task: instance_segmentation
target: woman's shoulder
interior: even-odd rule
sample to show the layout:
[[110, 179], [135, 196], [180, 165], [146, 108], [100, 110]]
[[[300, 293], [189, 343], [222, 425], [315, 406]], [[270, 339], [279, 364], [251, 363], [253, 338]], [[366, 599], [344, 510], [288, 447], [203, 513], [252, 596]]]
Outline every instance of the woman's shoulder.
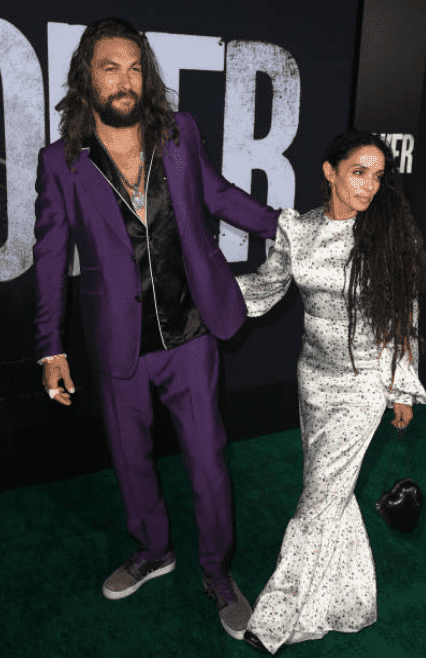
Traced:
[[296, 210], [292, 208], [284, 208], [279, 217], [278, 224], [284, 229], [289, 230], [302, 231], [309, 228], [313, 224], [317, 224], [323, 218], [323, 206], [311, 210], [307, 213], [301, 214]]
[[284, 208], [279, 217], [276, 238], [279, 243], [288, 244], [292, 250], [296, 250], [302, 245], [306, 244], [307, 241], [311, 240], [313, 235], [317, 234], [318, 229], [322, 225], [323, 207], [318, 207], [306, 213], [302, 214], [291, 208]]

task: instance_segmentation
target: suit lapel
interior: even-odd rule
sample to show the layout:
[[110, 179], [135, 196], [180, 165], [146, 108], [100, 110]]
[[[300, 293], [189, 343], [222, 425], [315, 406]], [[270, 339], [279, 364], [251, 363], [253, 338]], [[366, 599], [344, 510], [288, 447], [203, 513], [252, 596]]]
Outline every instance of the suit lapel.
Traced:
[[[107, 223], [110, 228], [124, 244], [128, 250], [132, 251], [131, 242], [121, 215], [121, 213], [114, 194], [107, 177], [100, 167], [99, 162], [95, 162], [90, 158], [91, 147], [86, 147], [83, 150], [75, 166], [76, 170], [79, 175], [78, 180], [78, 186], [90, 200], [90, 202], [95, 208], [97, 212], [92, 215], [94, 221], [98, 221], [101, 217]], [[124, 190], [128, 198], [126, 190]]]

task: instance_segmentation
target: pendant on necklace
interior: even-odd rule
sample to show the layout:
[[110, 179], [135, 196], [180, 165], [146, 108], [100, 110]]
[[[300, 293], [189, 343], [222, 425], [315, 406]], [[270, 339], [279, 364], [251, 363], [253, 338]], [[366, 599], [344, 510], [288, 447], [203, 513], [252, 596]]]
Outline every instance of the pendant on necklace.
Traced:
[[144, 208], [145, 204], [145, 195], [139, 192], [134, 192], [131, 198], [131, 201], [133, 205], [136, 210], [140, 210]]

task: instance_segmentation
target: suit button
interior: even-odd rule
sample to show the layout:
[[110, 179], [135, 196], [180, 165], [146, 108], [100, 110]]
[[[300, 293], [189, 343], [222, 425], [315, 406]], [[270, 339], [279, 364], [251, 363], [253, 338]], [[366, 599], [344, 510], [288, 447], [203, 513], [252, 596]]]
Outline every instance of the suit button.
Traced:
[[140, 295], [136, 295], [135, 298], [136, 301], [141, 302], [142, 300], [142, 296]]

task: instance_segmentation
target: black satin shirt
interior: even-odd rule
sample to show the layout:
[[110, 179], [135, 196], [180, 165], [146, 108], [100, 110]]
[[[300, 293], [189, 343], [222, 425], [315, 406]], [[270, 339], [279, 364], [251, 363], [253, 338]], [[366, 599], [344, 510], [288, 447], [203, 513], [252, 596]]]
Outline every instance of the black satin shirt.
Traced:
[[[154, 157], [149, 177], [146, 204], [147, 229], [130, 207], [132, 206], [129, 195], [111, 159], [94, 135], [90, 141], [90, 158], [111, 184], [132, 244], [134, 254], [133, 259], [139, 271], [141, 280], [141, 295], [136, 297], [135, 303], [141, 303], [142, 324], [140, 350], [140, 355], [154, 351], [173, 348], [208, 332], [208, 329], [201, 319], [191, 295], [186, 274], [179, 232], [176, 223], [162, 160]], [[145, 165], [147, 174], [151, 157], [149, 153]]]

